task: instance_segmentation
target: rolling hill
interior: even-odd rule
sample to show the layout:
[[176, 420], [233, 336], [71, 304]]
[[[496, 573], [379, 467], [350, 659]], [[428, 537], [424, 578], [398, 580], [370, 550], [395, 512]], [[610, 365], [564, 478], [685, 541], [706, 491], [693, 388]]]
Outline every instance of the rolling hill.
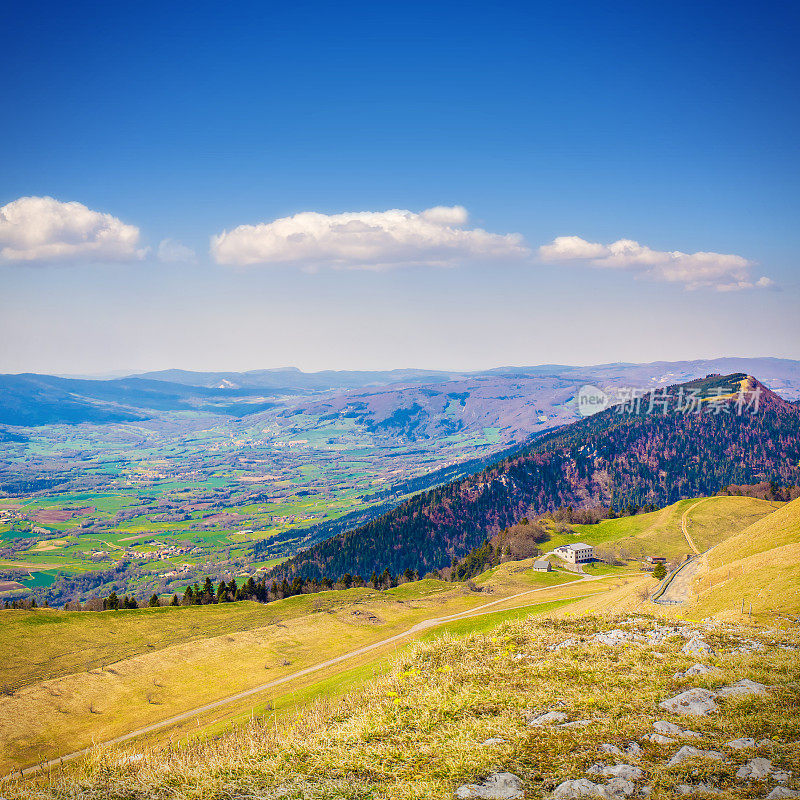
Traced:
[[[573, 538], [601, 547], [623, 558], [642, 558], [650, 555], [661, 556], [671, 559], [682, 559], [691, 549], [685, 538], [681, 524], [684, 519], [690, 535], [701, 552], [721, 542], [782, 507], [782, 503], [741, 496], [716, 496], [682, 500], [653, 512], [606, 520], [593, 525], [574, 525]], [[542, 545], [544, 551], [564, 542], [556, 540]]]
[[[800, 410], [743, 373], [712, 377], [669, 388], [666, 394], [652, 394], [631, 408], [615, 407], [545, 435], [484, 471], [413, 497], [381, 518], [320, 543], [283, 564], [274, 571], [278, 577], [368, 574], [388, 568], [395, 573], [410, 568], [421, 572], [444, 567], [498, 531], [522, 519], [565, 506], [670, 504], [683, 498], [711, 495], [732, 483], [750, 483], [771, 478], [786, 483], [797, 483], [800, 457]], [[687, 396], [697, 400], [689, 411], [683, 407]], [[759, 408], [741, 411], [757, 400]]]
[[690, 613], [699, 616], [717, 615], [727, 618], [741, 618], [742, 607], [749, 616], [751, 610], [757, 616], [781, 614], [796, 615], [800, 609], [800, 497], [748, 526], [712, 549], [704, 559], [704, 568], [696, 588], [698, 600], [690, 606]]
[[[397, 646], [424, 634], [429, 625], [457, 621], [461, 626], [483, 622], [470, 616], [490, 602], [494, 614], [536, 613], [606, 589], [626, 579], [618, 576], [595, 581], [581, 580], [566, 572], [543, 574], [532, 572], [530, 561], [503, 565], [477, 580], [479, 591], [436, 580], [417, 581], [383, 591], [364, 588], [300, 595], [263, 605], [248, 601], [218, 605], [152, 608], [95, 613], [41, 609], [0, 611], [0, 637], [6, 645], [0, 667], [0, 774], [104, 741], [191, 710], [186, 732], [196, 732], [199, 718], [206, 722], [233, 712], [250, 714], [255, 703], [263, 713], [275, 708], [294, 709], [303, 689], [338, 671], [331, 665], [317, 674], [317, 665], [337, 656], [354, 657], [343, 665], [349, 669], [374, 663], [376, 657], [394, 652]], [[272, 682], [280, 684], [213, 713], [199, 707]], [[358, 675], [362, 680], [375, 673], [366, 668]], [[321, 688], [329, 690], [337, 688], [325, 682]], [[421, 622], [419, 630], [405, 634]]]
[[547, 377], [579, 382], [594, 381], [605, 387], [633, 386], [651, 388], [693, 380], [711, 373], [723, 374], [738, 373], [756, 374], [783, 397], [790, 400], [800, 399], [800, 362], [788, 359], [727, 357], [723, 358], [669, 362], [663, 361], [637, 364], [621, 362], [595, 365], [575, 365], [548, 364], [528, 366], [502, 366], [486, 370], [469, 372], [437, 370], [401, 369], [378, 371], [338, 371], [330, 370], [308, 373], [292, 367], [247, 371], [196, 372], [177, 369], [143, 373], [136, 377], [208, 388], [268, 387], [304, 391], [348, 390], [401, 384], [422, 385], [482, 377], [510, 376], [534, 378]]

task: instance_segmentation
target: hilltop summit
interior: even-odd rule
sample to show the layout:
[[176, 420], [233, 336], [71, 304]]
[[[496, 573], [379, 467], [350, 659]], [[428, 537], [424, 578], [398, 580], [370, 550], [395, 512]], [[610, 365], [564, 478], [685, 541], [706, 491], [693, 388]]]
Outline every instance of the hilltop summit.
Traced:
[[415, 496], [382, 517], [316, 545], [275, 569], [276, 577], [319, 577], [348, 573], [365, 575], [388, 568], [396, 574], [410, 568], [422, 572], [446, 566], [491, 536], [522, 519], [570, 505], [574, 507], [664, 505], [684, 498], [714, 494], [725, 486], [769, 480], [796, 484], [800, 476], [800, 408], [778, 397], [754, 377], [741, 372], [725, 376], [711, 376], [632, 397], [597, 414], [541, 436], [508, 457], [474, 475]]

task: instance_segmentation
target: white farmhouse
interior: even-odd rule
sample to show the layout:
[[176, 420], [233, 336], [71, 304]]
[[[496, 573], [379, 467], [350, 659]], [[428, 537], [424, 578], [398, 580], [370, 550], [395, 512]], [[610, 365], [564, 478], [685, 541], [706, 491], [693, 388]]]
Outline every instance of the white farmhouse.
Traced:
[[573, 564], [584, 563], [593, 560], [593, 546], [582, 543], [572, 543], [555, 548], [554, 554], [566, 561]]

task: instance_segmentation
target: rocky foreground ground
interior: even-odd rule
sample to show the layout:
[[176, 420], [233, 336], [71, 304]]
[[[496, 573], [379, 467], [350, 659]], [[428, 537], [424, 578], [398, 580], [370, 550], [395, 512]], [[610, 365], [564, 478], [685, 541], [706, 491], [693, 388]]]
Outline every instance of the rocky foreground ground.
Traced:
[[687, 797], [778, 798], [800, 797], [800, 631], [791, 619], [772, 629], [665, 621], [642, 617], [527, 620], [505, 624], [493, 632], [442, 638], [415, 645], [402, 655], [391, 674], [336, 702], [321, 702], [302, 712], [293, 724], [283, 727], [265, 719], [215, 741], [152, 750], [97, 752], [80, 771], [50, 778], [47, 786], [8, 785], [8, 796], [60, 798], [180, 798], [250, 800], [261, 798], [554, 798], [658, 798]]

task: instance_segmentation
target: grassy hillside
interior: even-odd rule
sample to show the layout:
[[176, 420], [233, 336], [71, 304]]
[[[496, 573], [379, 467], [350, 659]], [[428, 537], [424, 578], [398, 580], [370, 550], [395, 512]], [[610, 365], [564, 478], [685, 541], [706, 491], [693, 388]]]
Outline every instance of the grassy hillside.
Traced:
[[709, 556], [709, 566], [713, 569], [775, 548], [798, 543], [800, 539], [800, 498], [781, 506], [771, 514], [760, 519], [715, 548]]
[[[680, 558], [692, 551], [682, 531], [681, 518], [686, 515], [687, 530], [701, 552], [719, 543], [780, 508], [782, 503], [746, 497], [715, 497], [683, 500], [654, 512], [604, 521], [594, 525], [577, 525], [573, 526], [580, 541], [602, 547], [616, 553], [636, 558], [651, 555]], [[563, 536], [545, 544], [544, 549], [548, 550], [573, 539]]]
[[[682, 635], [658, 645], [610, 648], [591, 642], [596, 633], [616, 626], [640, 635], [652, 630], [655, 619], [590, 618], [537, 622], [534, 617], [507, 623], [492, 631], [439, 637], [401, 652], [390, 674], [340, 698], [324, 699], [304, 710], [291, 724], [279, 724], [272, 719], [257, 720], [219, 739], [176, 747], [97, 752], [78, 774], [53, 775], [35, 792], [13, 783], [3, 791], [9, 797], [161, 800], [244, 797], [418, 799], [453, 797], [456, 787], [480, 782], [489, 774], [500, 771], [514, 773], [529, 798], [548, 797], [558, 783], [571, 779], [605, 780], [586, 773], [591, 764], [624, 761], [641, 769], [636, 788], [647, 786], [655, 799], [680, 797], [679, 785], [709, 783], [724, 797], [763, 797], [775, 782], [738, 780], [735, 773], [752, 755], [767, 756], [778, 769], [795, 769], [800, 757], [800, 716], [785, 711], [795, 704], [800, 671], [799, 634], [728, 627], [701, 631], [719, 654], [716, 675], [684, 681], [672, 677], [696, 660], [681, 653]], [[681, 720], [658, 708], [658, 703], [693, 685], [714, 688], [748, 678], [772, 687], [765, 697], [725, 698], [718, 714]], [[700, 734], [689, 740], [694, 747], [725, 751], [724, 760], [690, 759], [674, 767], [666, 762], [687, 740], [664, 746], [644, 741], [654, 722], [666, 719], [683, 723]], [[556, 709], [573, 721], [586, 720], [585, 726], [565, 728], [554, 726], [530, 727], [528, 721], [536, 714]], [[640, 743], [641, 753], [633, 758], [605, 756], [598, 750], [601, 743], [624, 748], [631, 740]], [[771, 741], [752, 750], [732, 751], [724, 743], [746, 735]], [[762, 639], [765, 652], [736, 652], [743, 639]], [[557, 650], [550, 649], [571, 639], [577, 644]], [[796, 774], [788, 786], [798, 786]]]
[[797, 615], [800, 611], [800, 499], [791, 502], [759, 520], [717, 546], [706, 557], [705, 569], [697, 587], [698, 599], [690, 608], [692, 614], [706, 616], [713, 615], [734, 619], [742, 619], [742, 607], [749, 617], [751, 608], [756, 618], [765, 620], [784, 615]]
[[[532, 573], [530, 561], [505, 564], [476, 581], [480, 591], [427, 579], [384, 592], [362, 589], [297, 596], [263, 606], [247, 603], [97, 613], [47, 611], [0, 612], [0, 638], [4, 643], [4, 658], [0, 664], [0, 685], [7, 688], [0, 698], [0, 772], [77, 750], [96, 741], [104, 741], [251, 688], [283, 678], [331, 658], [398, 634], [425, 620], [463, 614], [497, 600], [492, 612], [527, 604], [546, 603], [604, 590], [616, 580], [577, 582], [574, 575]], [[305, 678], [240, 705], [244, 709], [335, 674], [334, 670]], [[236, 712], [237, 705], [213, 717]], [[378, 649], [369, 655], [370, 660], [383, 654]], [[538, 590], [517, 599], [514, 595]], [[398, 642], [384, 648], [390, 653]]]
[[[643, 602], [641, 587], [631, 583], [572, 605], [565, 613], [575, 614], [644, 609], [651, 613], [695, 619], [711, 617], [738, 622], [749, 621], [775, 625], [800, 616], [800, 500], [787, 503], [747, 502], [747, 498], [724, 497], [700, 501], [683, 501], [675, 506], [649, 515], [605, 522], [595, 527], [606, 529], [599, 538], [606, 537], [606, 548], [659, 553], [659, 536], [666, 545], [661, 550], [683, 550], [685, 543], [679, 532], [680, 508], [688, 509], [687, 526], [692, 536], [705, 545], [720, 537], [725, 537], [697, 562], [697, 577], [692, 585], [697, 599], [679, 606], [659, 606]], [[613, 540], [613, 531], [629, 534], [633, 528], [638, 531], [632, 535]], [[758, 516], [755, 522], [745, 524], [748, 518]], [[589, 542], [589, 537], [581, 532], [581, 538]]]
[[[528, 560], [501, 564], [474, 579], [478, 590], [430, 579], [406, 584], [386, 592], [363, 589], [298, 596], [266, 605], [246, 603], [95, 613], [44, 610], [0, 612], [0, 636], [6, 645], [0, 675], [0, 773], [119, 736], [245, 690], [285, 678], [331, 658], [395, 636], [418, 623], [434, 620], [436, 624], [325, 668], [156, 731], [146, 741], [160, 746], [167, 737], [185, 741], [238, 728], [226, 741], [240, 741], [256, 716], [271, 716], [273, 726], [317, 699], [333, 708], [338, 697], [346, 705], [365, 682], [391, 669], [391, 655], [415, 637], [439, 647], [441, 634], [470, 636], [492, 649], [494, 636], [474, 638], [499, 624], [518, 625], [534, 611], [570, 625], [585, 615], [656, 610], [644, 600], [655, 581], [635, 568], [618, 570], [601, 580], [581, 580], [570, 572], [534, 573]], [[714, 497], [682, 501], [657, 512], [581, 527], [573, 537], [633, 554], [683, 555], [688, 547], [680, 526], [683, 518], [693, 539], [704, 548], [721, 541], [706, 557], [709, 569], [698, 587], [699, 597], [695, 604], [657, 610], [670, 615], [697, 619], [717, 615], [741, 622], [741, 596], [752, 602], [757, 621], [783, 622], [787, 612], [800, 614], [800, 500], [785, 505], [743, 497]], [[547, 654], [538, 657], [560, 681], [578, 675], [585, 684], [589, 661], [562, 674], [560, 664]], [[540, 672], [529, 691], [565, 691], [562, 684], [547, 689]], [[459, 735], [466, 762], [472, 763], [475, 747]], [[481, 715], [466, 728], [474, 732], [493, 722]], [[440, 716], [449, 726], [457, 713], [448, 704]], [[508, 650], [490, 656], [504, 668]], [[644, 666], [624, 665], [642, 678]]]

